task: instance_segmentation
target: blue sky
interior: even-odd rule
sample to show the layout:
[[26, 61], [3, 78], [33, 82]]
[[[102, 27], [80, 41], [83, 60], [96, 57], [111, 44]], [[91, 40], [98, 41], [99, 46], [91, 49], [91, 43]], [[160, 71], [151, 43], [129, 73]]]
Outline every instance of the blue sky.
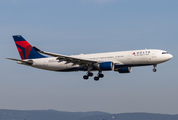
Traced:
[[[47, 109], [53, 109], [61, 111], [102, 111], [112, 113], [137, 112], [164, 113], [169, 114], [178, 114], [178, 86], [177, 62], [178, 26], [178, 0], [172, 0], [170, 1], [164, 0], [93, 0], [30, 0], [1, 0], [0, 3], [0, 52], [1, 56], [0, 73], [0, 109], [36, 110]], [[120, 74], [116, 72], [104, 72], [106, 77], [97, 82], [92, 79], [85, 81], [82, 77], [86, 72], [76, 72], [66, 73], [45, 71], [16, 64], [15, 62], [4, 59], [10, 57], [20, 59], [11, 35], [21, 35], [33, 45], [43, 50], [66, 55], [85, 53], [83, 54], [92, 53], [120, 51], [150, 48], [167, 50], [174, 56], [173, 59], [165, 63], [158, 65], [156, 74], [152, 72], [152, 66], [134, 68], [131, 74]]]

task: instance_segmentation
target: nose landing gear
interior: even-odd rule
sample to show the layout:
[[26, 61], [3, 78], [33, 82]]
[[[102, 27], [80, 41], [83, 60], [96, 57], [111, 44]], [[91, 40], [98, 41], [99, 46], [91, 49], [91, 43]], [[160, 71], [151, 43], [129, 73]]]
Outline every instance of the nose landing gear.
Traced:
[[156, 72], [157, 71], [156, 66], [158, 65], [152, 65], [154, 66], [153, 71], [154, 72]]

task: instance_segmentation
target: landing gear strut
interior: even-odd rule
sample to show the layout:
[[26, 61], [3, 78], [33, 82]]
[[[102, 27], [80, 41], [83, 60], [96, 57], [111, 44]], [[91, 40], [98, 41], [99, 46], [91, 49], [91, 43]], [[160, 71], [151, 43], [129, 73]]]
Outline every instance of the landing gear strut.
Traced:
[[[87, 71], [88, 71], [86, 75], [83, 76], [83, 79], [87, 80], [88, 78], [93, 76], [93, 73], [90, 71], [94, 68], [93, 67], [92, 65], [87, 65]], [[99, 71], [97, 75], [97, 76], [94, 77], [94, 80], [97, 81], [100, 79], [98, 78], [103, 78], [104, 76], [104, 74], [102, 74], [102, 71]]]
[[88, 78], [93, 76], [93, 73], [91, 71], [93, 67], [90, 65], [89, 65], [87, 69], [88, 70], [87, 75], [84, 75], [83, 78], [87, 80]]
[[94, 80], [97, 81], [100, 79], [98, 78], [103, 78], [104, 76], [104, 74], [102, 74], [102, 71], [99, 71], [97, 76], [94, 77]]
[[156, 72], [157, 71], [156, 66], [158, 65], [152, 65], [154, 66], [153, 71], [154, 72]]

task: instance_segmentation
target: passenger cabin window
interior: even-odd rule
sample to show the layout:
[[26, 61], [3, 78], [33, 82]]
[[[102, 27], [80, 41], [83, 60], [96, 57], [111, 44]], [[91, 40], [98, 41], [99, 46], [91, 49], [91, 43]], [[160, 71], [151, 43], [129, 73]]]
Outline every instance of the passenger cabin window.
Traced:
[[168, 54], [168, 52], [162, 52], [162, 54]]

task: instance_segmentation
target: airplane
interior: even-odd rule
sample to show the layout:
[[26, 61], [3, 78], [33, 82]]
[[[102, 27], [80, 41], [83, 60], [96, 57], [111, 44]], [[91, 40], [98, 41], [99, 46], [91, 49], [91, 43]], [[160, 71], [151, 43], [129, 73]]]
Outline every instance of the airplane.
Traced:
[[120, 73], [129, 73], [132, 71], [132, 67], [153, 65], [153, 72], [157, 72], [156, 65], [165, 62], [171, 59], [173, 56], [166, 51], [162, 50], [154, 49], [148, 49], [136, 50], [126, 51], [112, 52], [102, 53], [88, 54], [72, 55], [70, 56], [43, 51], [42, 51], [36, 47], [31, 46], [21, 35], [14, 35], [13, 38], [21, 58], [21, 60], [12, 58], [6, 58], [15, 61], [19, 64], [25, 65], [37, 68], [46, 70], [62, 72], [81, 71], [86, 71], [87, 73], [83, 77], [83, 79], [87, 80], [88, 78], [93, 76], [92, 70], [93, 71], [98, 71], [98, 75], [94, 77], [95, 82], [96, 81], [100, 80], [99, 79], [104, 77], [103, 71], [111, 71], [113, 70]]

